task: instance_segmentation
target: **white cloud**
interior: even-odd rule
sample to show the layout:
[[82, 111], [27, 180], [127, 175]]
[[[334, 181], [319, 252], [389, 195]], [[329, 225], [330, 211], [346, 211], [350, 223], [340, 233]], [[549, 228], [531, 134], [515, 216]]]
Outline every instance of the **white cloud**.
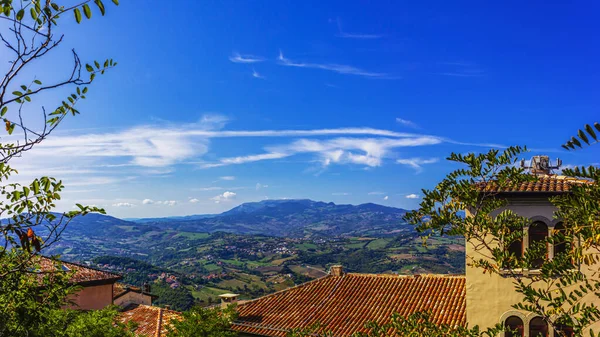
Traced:
[[224, 193], [211, 198], [211, 200], [215, 201], [215, 203], [219, 203], [232, 200], [233, 198], [234, 200], [237, 194], [234, 192], [228, 191], [224, 192]]
[[178, 202], [175, 200], [166, 200], [161, 202], [163, 203], [161, 204], [168, 206], [175, 206]]
[[133, 207], [136, 205], [131, 203], [125, 202], [120, 202], [112, 204], [112, 206], [117, 207]]
[[411, 199], [418, 199], [419, 197], [419, 195], [415, 194], [409, 194], [405, 196], [406, 198]]
[[234, 52], [229, 58], [230, 61], [236, 63], [252, 63], [263, 62], [265, 59], [263, 57], [251, 55], [242, 55], [236, 52]]
[[191, 203], [197, 203], [200, 201], [198, 199], [194, 198], [193, 198], [188, 201]]
[[265, 185], [258, 183], [255, 185], [255, 189], [258, 190], [262, 189], [263, 188], [268, 188], [269, 186], [270, 185]]
[[382, 199], [384, 200], [388, 200], [389, 198], [389, 196], [386, 196]]
[[384, 73], [369, 72], [352, 66], [337, 64], [328, 64], [308, 63], [304, 63], [295, 61], [285, 58], [281, 50], [278, 57], [279, 64], [285, 66], [304, 68], [309, 68], [326, 70], [335, 72], [340, 74], [355, 75], [366, 77], [375, 78], [387, 78], [388, 75]]
[[252, 76], [255, 78], [262, 79], [267, 79], [264, 76], [259, 73], [254, 69], [253, 70]]
[[228, 181], [232, 181], [236, 179], [236, 177], [234, 176], [222, 176], [218, 179]]
[[439, 160], [439, 158], [431, 158], [427, 159], [419, 158], [409, 158], [405, 159], [398, 159], [395, 161], [399, 164], [406, 165], [411, 167], [415, 169], [417, 173], [423, 172], [422, 171], [422, 165], [429, 164], [437, 163]]
[[150, 199], [145, 199], [141, 202], [145, 205], [154, 204], [154, 201]]
[[331, 194], [334, 196], [346, 196], [351, 195], [351, 193], [345, 192], [335, 192]]
[[225, 189], [223, 187], [213, 186], [211, 187], [207, 187], [195, 188], [191, 188], [191, 190], [196, 191], [212, 191]]
[[374, 192], [369, 192], [368, 195], [383, 195], [386, 193], [378, 191], [372, 191]]
[[419, 129], [419, 126], [415, 123], [409, 120], [404, 119], [400, 118], [396, 118], [396, 122], [405, 126], [415, 129]]

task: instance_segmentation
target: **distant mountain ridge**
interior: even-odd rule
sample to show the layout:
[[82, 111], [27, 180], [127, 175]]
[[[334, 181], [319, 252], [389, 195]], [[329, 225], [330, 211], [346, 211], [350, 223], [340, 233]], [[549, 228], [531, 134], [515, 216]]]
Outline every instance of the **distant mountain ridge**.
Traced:
[[230, 210], [217, 215], [194, 215], [183, 217], [176, 217], [152, 219], [136, 219], [135, 223], [160, 227], [166, 227], [182, 231], [209, 232], [221, 231], [242, 234], [256, 234], [293, 237], [311, 235], [358, 235], [376, 232], [387, 232], [401, 229], [407, 226], [403, 218], [407, 210], [370, 203], [358, 205], [340, 205], [306, 199], [282, 199], [244, 203]]

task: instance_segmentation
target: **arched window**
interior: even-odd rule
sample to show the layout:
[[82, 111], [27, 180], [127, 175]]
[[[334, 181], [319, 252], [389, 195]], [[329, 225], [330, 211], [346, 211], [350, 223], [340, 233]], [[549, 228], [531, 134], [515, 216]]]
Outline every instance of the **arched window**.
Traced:
[[505, 321], [505, 337], [523, 337], [524, 335], [523, 330], [524, 332], [524, 325], [522, 319], [516, 316], [509, 316]]
[[[542, 246], [547, 247], [547, 245], [546, 239], [548, 235], [548, 228], [546, 224], [538, 221], [530, 225], [529, 230], [529, 248], [540, 247]], [[547, 256], [547, 248], [546, 249], [546, 254], [543, 256], [537, 256], [537, 258], [532, 261], [532, 269], [540, 268], [544, 261]]]
[[546, 322], [540, 317], [535, 317], [530, 321], [529, 326], [529, 336], [532, 337], [547, 337], [548, 335], [548, 326]]
[[[521, 238], [523, 236], [519, 236], [519, 238], [509, 243], [505, 248], [507, 252], [515, 257], [516, 257], [517, 261], [520, 261], [523, 255], [523, 242]], [[507, 269], [514, 268], [514, 265], [510, 266], [509, 261], [505, 261], [504, 265], [503, 267]], [[518, 229], [511, 228], [511, 234], [514, 234], [516, 230], [517, 231], [523, 231], [522, 227]]]
[[555, 336], [563, 336], [570, 337], [574, 336], [574, 332], [572, 327], [567, 325], [561, 324], [557, 324], [556, 327], [555, 332]]
[[560, 223], [556, 224], [555, 229], [554, 227], [557, 237], [557, 241], [555, 241], [554, 246], [554, 256], [558, 256], [559, 254], [563, 254], [568, 252], [570, 248], [568, 242], [566, 242], [565, 234], [566, 232], [564, 225], [561, 221]]

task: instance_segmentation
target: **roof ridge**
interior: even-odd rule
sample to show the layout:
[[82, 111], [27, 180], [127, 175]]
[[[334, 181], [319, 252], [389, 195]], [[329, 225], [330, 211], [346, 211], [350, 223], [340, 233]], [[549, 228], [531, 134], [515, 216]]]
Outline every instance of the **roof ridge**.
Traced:
[[155, 335], [156, 337], [160, 337], [161, 333], [162, 319], [162, 311], [163, 309], [157, 306], [158, 310], [157, 325]]

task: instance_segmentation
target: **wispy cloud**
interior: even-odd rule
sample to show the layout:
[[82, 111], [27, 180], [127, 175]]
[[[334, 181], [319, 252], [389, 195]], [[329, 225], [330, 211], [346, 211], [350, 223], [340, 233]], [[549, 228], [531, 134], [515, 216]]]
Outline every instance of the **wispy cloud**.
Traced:
[[386, 196], [382, 199], [385, 201], [387, 201], [389, 198], [389, 196]]
[[251, 55], [245, 54], [247, 55], [242, 55], [236, 52], [234, 52], [229, 58], [230, 61], [236, 63], [254, 63], [266, 61], [263, 57]]
[[437, 163], [439, 160], [439, 158], [431, 158], [427, 159], [419, 158], [409, 158], [405, 159], [398, 159], [395, 161], [399, 164], [406, 165], [411, 167], [414, 168], [417, 173], [423, 172], [422, 171], [422, 165], [429, 164]]
[[372, 191], [374, 192], [369, 192], [368, 195], [384, 195], [385, 193], [386, 192], [376, 191]]
[[402, 125], [415, 129], [420, 129], [420, 127], [415, 123], [409, 120], [404, 119], [400, 118], [396, 118], [396, 122]]
[[147, 205], [154, 204], [154, 201], [151, 199], [144, 199], [142, 202], [142, 204]]
[[345, 192], [335, 192], [331, 194], [333, 195], [331, 196], [346, 196], [351, 195], [351, 193]]
[[335, 72], [341, 74], [362, 76], [372, 78], [385, 78], [389, 75], [384, 73], [370, 72], [362, 69], [347, 65], [335, 64], [306, 63], [302, 62], [295, 61], [285, 58], [281, 50], [278, 57], [278, 62], [280, 65], [292, 67], [320, 69]]
[[416, 199], [420, 198], [419, 195], [415, 194], [409, 194], [405, 196], [405, 198], [412, 199]]
[[260, 161], [267, 160], [280, 159], [302, 153], [312, 153], [317, 155], [324, 167], [335, 163], [342, 164], [349, 163], [372, 167], [380, 166], [384, 157], [388, 154], [391, 149], [403, 147], [412, 147], [438, 144], [442, 142], [440, 138], [428, 136], [422, 136], [420, 137], [398, 138], [337, 138], [326, 140], [321, 140], [301, 139], [285, 145], [273, 146], [265, 148], [268, 152], [261, 154], [224, 158], [220, 159], [218, 163], [206, 164], [202, 166], [206, 168]]
[[228, 181], [232, 181], [236, 179], [236, 177], [234, 176], [222, 176], [218, 179]]
[[194, 198], [188, 200], [190, 201], [188, 202], [193, 203], [197, 203], [201, 200]]
[[270, 186], [268, 185], [258, 183], [255, 185], [255, 189], [258, 190], [260, 190], [264, 188], [268, 188]]
[[336, 18], [335, 20], [330, 20], [337, 22], [338, 34], [336, 34], [337, 37], [355, 39], [378, 39], [384, 37], [384, 35], [378, 34], [353, 33], [349, 33], [344, 31], [342, 28], [342, 23], [340, 18]]
[[259, 73], [254, 69], [253, 70], [252, 76], [255, 78], [262, 79], [267, 79], [264, 76]]
[[481, 77], [486, 75], [486, 71], [479, 66], [473, 63], [467, 62], [439, 62], [440, 68], [438, 72], [439, 75], [455, 77]]

